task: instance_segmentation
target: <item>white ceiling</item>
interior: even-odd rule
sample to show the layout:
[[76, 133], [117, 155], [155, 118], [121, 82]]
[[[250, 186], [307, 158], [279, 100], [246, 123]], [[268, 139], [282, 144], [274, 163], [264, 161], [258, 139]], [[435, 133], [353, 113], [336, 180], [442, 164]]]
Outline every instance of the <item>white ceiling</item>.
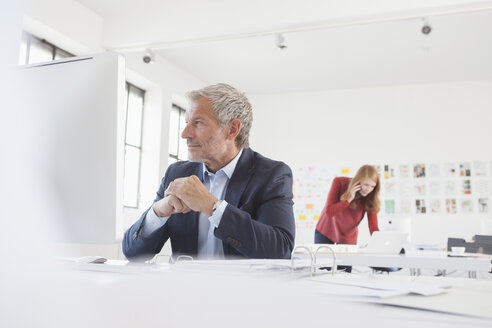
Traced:
[[[77, 0], [103, 18], [105, 23], [104, 47], [125, 52], [149, 48], [207, 83], [227, 82], [251, 94], [319, 90], [331, 88], [348, 88], [387, 85], [487, 79], [492, 79], [492, 1], [440, 0], [415, 1], [392, 0], [369, 1], [365, 0], [340, 1], [312, 0], [297, 1], [289, 0], [251, 1], [209, 0], [143, 0], [133, 1], [111, 0]], [[281, 50], [275, 46], [275, 34], [283, 32], [287, 49]], [[425, 15], [433, 31], [425, 36], [420, 32]]]

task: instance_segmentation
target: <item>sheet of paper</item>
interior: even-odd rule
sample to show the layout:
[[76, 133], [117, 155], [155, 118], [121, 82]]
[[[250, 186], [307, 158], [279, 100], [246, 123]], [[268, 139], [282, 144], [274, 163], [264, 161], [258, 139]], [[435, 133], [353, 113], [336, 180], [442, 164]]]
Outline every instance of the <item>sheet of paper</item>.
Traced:
[[[377, 297], [381, 298], [399, 295], [415, 294], [423, 296], [431, 296], [446, 293], [451, 286], [447, 283], [423, 283], [416, 281], [413, 277], [410, 279], [401, 279], [401, 277], [394, 279], [387, 277], [384, 279], [379, 279], [371, 277], [356, 275], [345, 275], [341, 274], [336, 276], [326, 275], [318, 275], [310, 279], [314, 282], [325, 284], [341, 286], [345, 289], [347, 294], [364, 297], [370, 294], [373, 297]], [[330, 293], [333, 289], [331, 286], [326, 292]]]

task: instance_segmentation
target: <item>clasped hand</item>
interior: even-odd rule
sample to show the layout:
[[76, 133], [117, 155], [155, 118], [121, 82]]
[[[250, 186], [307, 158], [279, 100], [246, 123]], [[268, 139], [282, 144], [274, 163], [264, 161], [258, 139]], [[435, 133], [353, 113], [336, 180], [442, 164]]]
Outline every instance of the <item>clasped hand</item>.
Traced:
[[154, 203], [153, 208], [156, 214], [161, 217], [171, 216], [171, 214], [182, 213], [187, 213], [191, 210], [204, 213], [210, 216], [212, 213], [213, 206], [217, 199], [210, 193], [197, 176], [194, 175], [189, 177], [179, 178], [170, 183], [164, 195], [164, 198]]

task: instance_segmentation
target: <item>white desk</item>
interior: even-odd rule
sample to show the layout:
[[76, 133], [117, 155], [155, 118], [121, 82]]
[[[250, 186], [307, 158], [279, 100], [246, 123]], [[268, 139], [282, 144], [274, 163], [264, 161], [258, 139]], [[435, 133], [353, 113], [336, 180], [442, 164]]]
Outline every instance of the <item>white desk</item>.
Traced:
[[[290, 271], [290, 261], [266, 261], [244, 261], [200, 262], [181, 263], [171, 266], [167, 265], [141, 266], [125, 265], [125, 261], [57, 268], [47, 267], [30, 270], [32, 276], [11, 289], [3, 290], [1, 297], [7, 301], [2, 304], [0, 322], [7, 327], [137, 327], [249, 327], [272, 327], [295, 328], [308, 326], [343, 325], [347, 327], [409, 328], [464, 327], [492, 327], [492, 315], [488, 303], [492, 290], [492, 281], [476, 279], [420, 277], [362, 274], [340, 274], [333, 276], [322, 272], [311, 278], [308, 270]], [[350, 295], [340, 282], [347, 284], [369, 282], [397, 283], [404, 288], [421, 281], [440, 287], [449, 287], [444, 294], [433, 296], [402, 295], [389, 298], [378, 298], [361, 295]]]

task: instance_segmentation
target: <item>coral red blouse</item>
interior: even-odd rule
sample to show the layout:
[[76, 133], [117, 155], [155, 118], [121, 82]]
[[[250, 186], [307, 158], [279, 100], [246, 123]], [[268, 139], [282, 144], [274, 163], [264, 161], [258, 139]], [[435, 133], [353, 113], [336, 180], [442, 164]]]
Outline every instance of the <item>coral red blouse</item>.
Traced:
[[[316, 227], [319, 232], [336, 243], [343, 244], [357, 244], [358, 227], [366, 212], [360, 198], [356, 200], [356, 208], [350, 208], [350, 203], [347, 201], [341, 201], [340, 198], [348, 188], [351, 178], [343, 177], [338, 177], [333, 180], [331, 188], [328, 195], [327, 200]], [[368, 212], [368, 223], [371, 236], [374, 231], [378, 231], [377, 212]]]

